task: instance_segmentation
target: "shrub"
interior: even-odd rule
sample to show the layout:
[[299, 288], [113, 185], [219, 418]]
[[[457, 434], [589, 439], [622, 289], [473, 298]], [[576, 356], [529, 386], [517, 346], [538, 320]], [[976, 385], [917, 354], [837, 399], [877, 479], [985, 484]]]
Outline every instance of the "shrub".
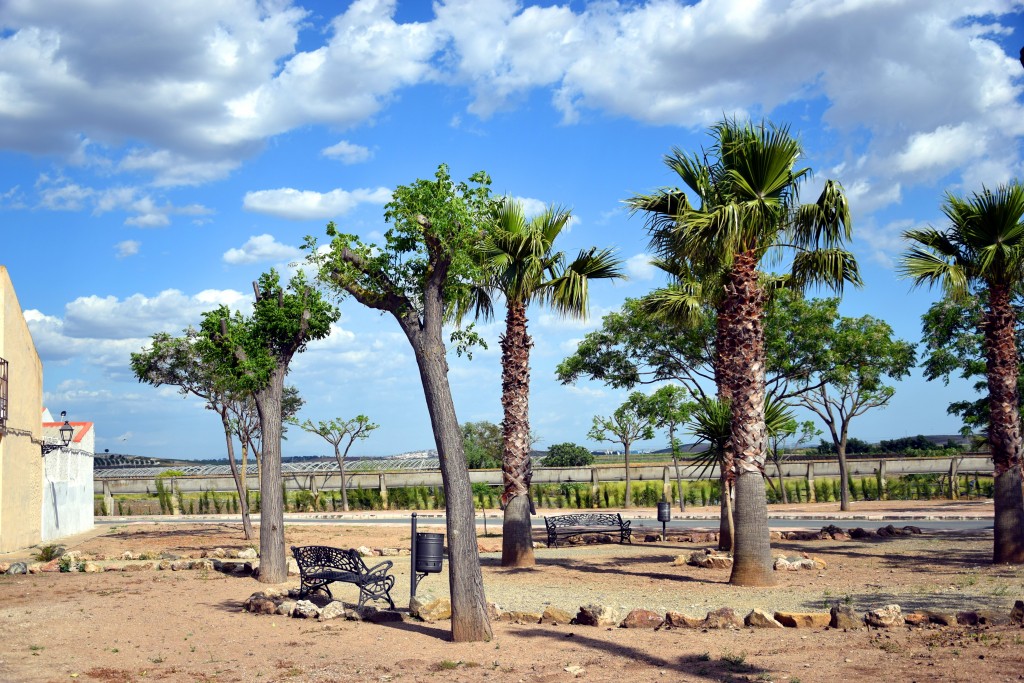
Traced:
[[571, 467], [586, 466], [594, 463], [594, 455], [586, 448], [570, 442], [552, 445], [548, 451], [548, 455], [542, 459], [541, 464], [547, 467]]

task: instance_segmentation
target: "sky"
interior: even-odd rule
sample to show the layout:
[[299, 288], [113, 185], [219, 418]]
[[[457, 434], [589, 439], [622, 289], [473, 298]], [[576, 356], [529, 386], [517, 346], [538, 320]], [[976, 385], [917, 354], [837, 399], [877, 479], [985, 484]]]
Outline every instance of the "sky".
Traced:
[[[540, 447], [567, 441], [585, 444], [593, 415], [609, 415], [628, 395], [598, 383], [559, 384], [553, 369], [606, 314], [663, 283], [648, 262], [643, 217], [628, 215], [623, 199], [677, 182], [662, 160], [675, 146], [694, 153], [709, 143], [706, 128], [724, 116], [789, 123], [815, 173], [801, 195], [811, 200], [826, 178], [842, 182], [853, 213], [853, 243], [866, 286], [844, 293], [842, 314], [884, 318], [902, 340], [920, 341], [920, 316], [939, 293], [913, 289], [895, 273], [906, 228], [944, 225], [940, 207], [944, 192], [967, 193], [1022, 177], [1024, 3], [1011, 0], [670, 0], [564, 3], [487, 0], [308, 2], [237, 0], [178, 0], [172, 5], [124, 0], [5, 0], [0, 5], [0, 264], [7, 266], [44, 367], [44, 403], [53, 413], [95, 423], [97, 451], [185, 459], [223, 457], [219, 420], [196, 399], [136, 382], [127, 360], [158, 331], [178, 334], [220, 303], [249, 312], [253, 280], [269, 268], [294, 273], [305, 235], [323, 236], [328, 221], [371, 242], [382, 239], [384, 205], [395, 187], [432, 176], [442, 162], [457, 180], [486, 169], [497, 193], [518, 198], [532, 211], [550, 203], [572, 208], [575, 219], [558, 246], [570, 255], [590, 246], [615, 248], [631, 278], [623, 283], [594, 283], [588, 320], [565, 320], [544, 309], [531, 309], [531, 422]], [[299, 417], [320, 420], [364, 414], [380, 425], [351, 455], [385, 455], [434, 447], [415, 361], [395, 321], [348, 301], [330, 335], [295, 358], [289, 378], [307, 401]], [[891, 405], [854, 420], [850, 435], [871, 441], [908, 435], [955, 433], [961, 424], [945, 407], [973, 393], [965, 381], [925, 382], [918, 371], [898, 385]], [[491, 344], [468, 360], [449, 354], [451, 384], [460, 421], [501, 421], [499, 320], [479, 327]], [[292, 428], [282, 449], [285, 456], [328, 454], [326, 441]], [[662, 434], [639, 448], [664, 447]]]

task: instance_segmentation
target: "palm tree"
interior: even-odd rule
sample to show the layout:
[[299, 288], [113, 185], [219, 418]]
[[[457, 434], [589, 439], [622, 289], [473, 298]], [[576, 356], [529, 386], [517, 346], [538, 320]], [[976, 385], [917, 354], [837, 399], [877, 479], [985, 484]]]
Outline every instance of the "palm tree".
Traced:
[[950, 224], [944, 232], [933, 228], [906, 231], [903, 237], [912, 244], [902, 258], [901, 274], [912, 279], [915, 285], [942, 286], [948, 297], [961, 300], [972, 294], [983, 294], [988, 301], [980, 324], [985, 352], [990, 414], [989, 439], [994, 467], [994, 563], [1024, 564], [1024, 494], [1022, 490], [1022, 438], [1018, 404], [1019, 361], [1015, 341], [1016, 314], [1011, 302], [1014, 289], [1024, 284], [1024, 187], [1015, 182], [992, 191], [986, 188], [968, 198], [947, 194], [942, 209]]
[[502, 566], [528, 567], [534, 565], [527, 476], [531, 442], [529, 424], [529, 355], [532, 341], [527, 331], [527, 308], [533, 303], [547, 305], [563, 316], [584, 317], [589, 306], [588, 285], [591, 280], [621, 278], [620, 261], [611, 250], [582, 249], [576, 259], [567, 264], [564, 252], [554, 250], [554, 243], [572, 217], [568, 210], [553, 206], [528, 221], [521, 203], [507, 198], [496, 207], [491, 228], [483, 237], [478, 253], [486, 274], [477, 304], [478, 315], [487, 316], [492, 309], [489, 295], [500, 294], [506, 301], [506, 329], [501, 339], [502, 359], [503, 450], [502, 463], [504, 490], [500, 499], [504, 508]]
[[[845, 283], [861, 284], [855, 260], [842, 244], [851, 236], [849, 209], [842, 188], [836, 181], [827, 180], [817, 202], [799, 205], [798, 189], [811, 170], [794, 168], [803, 150], [784, 126], [723, 121], [710, 128], [713, 146], [699, 154], [687, 155], [677, 148], [664, 160], [701, 202], [692, 206], [681, 191], [670, 188], [648, 196], [654, 204], [660, 195], [663, 212], [659, 225], [667, 232], [666, 245], [676, 260], [689, 263], [694, 273], [722, 270], [722, 300], [717, 304], [720, 384], [730, 395], [730, 446], [735, 458], [736, 521], [732, 583], [740, 585], [771, 585], [774, 581], [767, 523], [766, 493], [763, 477], [767, 446], [764, 410], [765, 394], [763, 314], [766, 294], [771, 287], [783, 285], [801, 289], [809, 285], [823, 285], [840, 292]], [[784, 278], [766, 278], [760, 267], [765, 258], [777, 263], [788, 251], [794, 255]]]

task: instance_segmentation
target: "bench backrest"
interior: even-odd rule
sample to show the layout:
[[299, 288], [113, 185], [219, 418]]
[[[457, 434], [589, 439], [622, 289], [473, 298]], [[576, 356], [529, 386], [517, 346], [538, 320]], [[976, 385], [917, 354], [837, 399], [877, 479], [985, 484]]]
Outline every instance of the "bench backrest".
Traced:
[[315, 546], [290, 547], [302, 574], [326, 570], [334, 570], [359, 574], [366, 574], [367, 568], [360, 555], [355, 549], [341, 549], [328, 546]]
[[571, 514], [545, 517], [545, 522], [548, 527], [601, 526], [611, 526], [622, 527], [622, 522], [621, 515], [618, 513], [577, 513]]

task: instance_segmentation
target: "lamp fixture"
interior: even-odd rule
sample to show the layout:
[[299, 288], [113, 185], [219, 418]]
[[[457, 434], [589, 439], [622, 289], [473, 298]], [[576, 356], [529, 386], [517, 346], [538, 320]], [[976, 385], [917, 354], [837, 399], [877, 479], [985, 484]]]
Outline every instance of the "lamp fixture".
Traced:
[[74, 434], [74, 429], [66, 418], [66, 411], [62, 411], [59, 417], [63, 420], [63, 424], [59, 429], [61, 444], [42, 444], [42, 454], [45, 455], [57, 449], [66, 450], [72, 441]]

